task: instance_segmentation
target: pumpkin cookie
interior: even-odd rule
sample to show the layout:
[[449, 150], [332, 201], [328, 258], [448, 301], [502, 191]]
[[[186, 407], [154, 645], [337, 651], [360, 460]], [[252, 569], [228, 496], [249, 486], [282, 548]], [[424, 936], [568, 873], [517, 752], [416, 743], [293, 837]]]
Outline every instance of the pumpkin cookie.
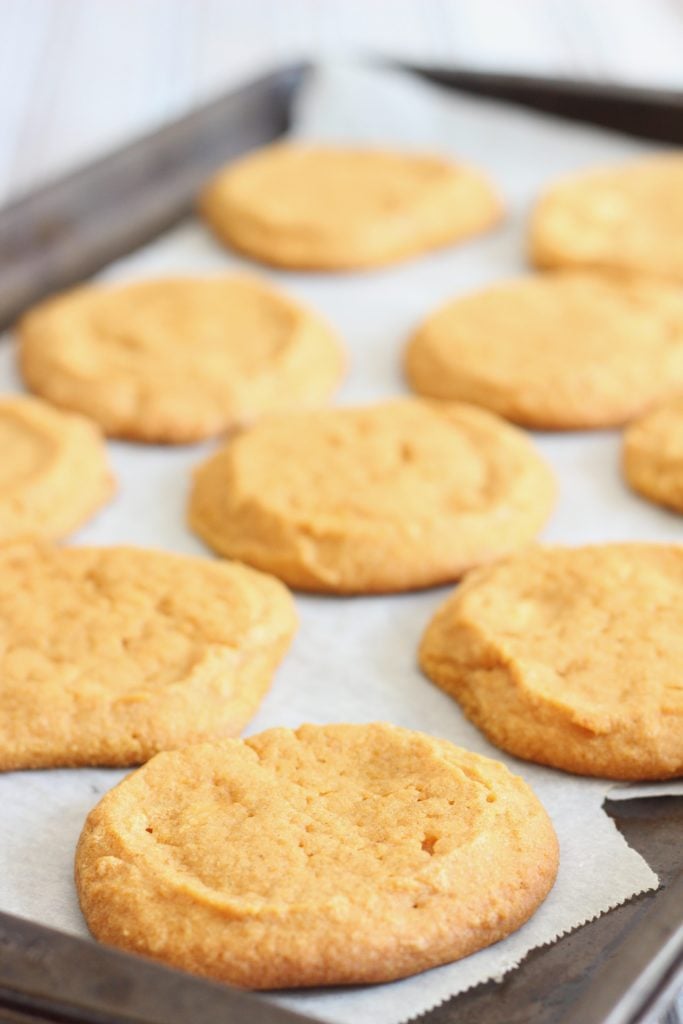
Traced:
[[477, 171], [433, 155], [280, 143], [259, 151], [227, 166], [210, 181], [200, 199], [200, 209], [209, 224], [222, 241], [262, 262], [285, 267], [320, 270], [366, 268], [401, 260], [485, 231], [501, 219], [502, 204], [486, 179]]
[[573, 549], [540, 549], [473, 572], [440, 609], [426, 630], [420, 649], [420, 662], [427, 675], [458, 701], [466, 714], [496, 745], [520, 757], [580, 774], [630, 780], [665, 779], [683, 775], [683, 632], [680, 627], [683, 610], [683, 547], [636, 544], [614, 544]]
[[270, 571], [297, 589], [335, 593], [371, 593], [407, 590], [455, 580], [469, 567], [496, 558], [532, 540], [548, 517], [555, 494], [551, 472], [524, 435], [491, 414], [467, 405], [400, 399], [368, 407], [335, 409], [267, 418], [237, 437], [196, 470], [189, 514], [191, 526], [215, 551]]
[[567, 272], [541, 275], [503, 283], [453, 301], [428, 318], [413, 337], [406, 354], [407, 377], [415, 390], [428, 396], [469, 401], [491, 409], [515, 422], [540, 429], [585, 429], [615, 426], [637, 415], [659, 398], [683, 387], [683, 296], [677, 286], [645, 279], [631, 279], [581, 272]]
[[108, 465], [104, 442], [96, 426], [80, 416], [63, 413], [36, 399], [5, 395], [0, 398], [0, 544], [23, 538], [59, 539], [87, 521], [110, 497], [114, 489], [114, 481]]
[[83, 412], [99, 423], [109, 435], [150, 442], [188, 443], [216, 434], [264, 412], [318, 405], [328, 398], [342, 375], [343, 354], [328, 327], [317, 317], [256, 280], [235, 275], [227, 278], [153, 280], [113, 287], [84, 287], [49, 300], [27, 314], [20, 323], [20, 365], [28, 386], [57, 405]]
[[643, 272], [683, 281], [683, 154], [668, 154], [609, 168], [601, 168], [568, 178], [553, 185], [537, 204], [531, 223], [531, 255], [535, 264], [542, 267], [577, 266]]
[[419, 733], [382, 724], [273, 729], [250, 738], [197, 745], [157, 756], [105, 796], [88, 817], [76, 854], [76, 881], [83, 914], [96, 938], [235, 985], [260, 989], [385, 982], [461, 958], [516, 931], [533, 913], [553, 886], [558, 866], [558, 844], [549, 818], [528, 786], [499, 763]]
[[17, 544], [0, 551], [0, 770], [87, 765], [127, 765], [142, 762], [157, 752], [197, 740], [237, 734], [253, 715], [290, 640], [296, 624], [291, 599], [280, 583], [243, 566], [132, 548], [56, 548]]
[[623, 467], [625, 477], [632, 488], [651, 500], [683, 513], [683, 397], [678, 397], [655, 409], [630, 425], [624, 436]]

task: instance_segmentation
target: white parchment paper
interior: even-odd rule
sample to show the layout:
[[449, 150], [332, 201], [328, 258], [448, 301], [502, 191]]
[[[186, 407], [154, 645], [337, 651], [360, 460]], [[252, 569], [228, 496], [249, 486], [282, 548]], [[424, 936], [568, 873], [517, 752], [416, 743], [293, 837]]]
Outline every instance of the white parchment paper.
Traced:
[[[551, 814], [561, 842], [561, 868], [555, 889], [531, 921], [508, 939], [461, 962], [392, 985], [271, 997], [334, 1024], [397, 1024], [484, 980], [501, 977], [535, 947], [549, 942], [634, 895], [655, 886], [657, 879], [641, 857], [629, 847], [601, 807], [610, 784], [524, 764], [497, 751], [465, 720], [454, 702], [419, 675], [415, 650], [422, 631], [447, 589], [393, 597], [343, 599], [296, 597], [302, 625], [292, 651], [249, 731], [303, 722], [387, 720], [450, 739], [473, 750], [502, 759], [528, 780]], [[502, 189], [511, 210], [505, 225], [489, 236], [398, 267], [363, 274], [311, 275], [260, 270], [262, 274], [327, 315], [348, 347], [351, 367], [338, 401], [345, 403], [371, 400], [404, 391], [399, 356], [408, 334], [424, 315], [449, 297], [524, 270], [524, 232], [529, 206], [540, 187], [553, 177], [582, 166], [625, 158], [648, 150], [645, 144], [494, 103], [443, 92], [400, 73], [338, 66], [319, 69], [298, 96], [295, 134], [316, 139], [396, 144], [441, 150], [484, 166]], [[124, 773], [107, 770], [10, 773], [0, 777], [0, 908], [83, 936], [87, 933], [78, 909], [72, 878], [74, 847], [87, 812]], [[616, 431], [590, 434], [537, 435], [537, 443], [560, 478], [560, 500], [544, 539], [570, 544], [621, 539], [683, 541], [683, 521], [637, 498], [626, 489], [619, 476], [620, 439]], [[111, 443], [110, 451], [120, 490], [115, 501], [74, 540], [79, 543], [131, 543], [196, 554], [204, 550], [185, 528], [184, 513], [190, 471], [212, 445], [169, 449]], [[220, 272], [246, 263], [224, 252], [198, 223], [189, 223], [108, 270], [104, 277], [119, 281], [151, 274]], [[0, 345], [0, 391], [19, 390], [10, 344]], [[682, 785], [619, 788], [620, 799], [639, 792], [673, 793]]]

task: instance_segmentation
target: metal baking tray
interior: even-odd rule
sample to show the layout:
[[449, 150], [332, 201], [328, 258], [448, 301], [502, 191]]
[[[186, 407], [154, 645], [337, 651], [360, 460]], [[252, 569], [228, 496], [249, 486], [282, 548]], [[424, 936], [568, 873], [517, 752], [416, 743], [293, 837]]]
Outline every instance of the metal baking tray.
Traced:
[[[0, 329], [9, 326], [26, 307], [48, 294], [88, 278], [110, 262], [138, 248], [192, 213], [196, 191], [215, 168], [249, 149], [270, 142], [287, 130], [293, 96], [309, 67], [297, 63], [264, 76], [88, 166], [42, 188], [0, 210]], [[605, 805], [628, 841], [661, 877], [661, 889], [635, 898], [549, 946], [535, 950], [500, 983], [489, 982], [455, 998], [419, 1018], [428, 1024], [634, 1024], [661, 1018], [683, 976], [683, 797], [660, 797]], [[120, 952], [0, 913], [0, 1022], [63, 1021], [83, 1024], [244, 1022], [248, 1024], [294, 1024], [315, 1019], [275, 1008], [257, 995], [241, 993]], [[403, 67], [444, 87], [504, 100], [673, 145], [683, 145], [683, 94], [547, 79], [481, 73], [455, 69]]]

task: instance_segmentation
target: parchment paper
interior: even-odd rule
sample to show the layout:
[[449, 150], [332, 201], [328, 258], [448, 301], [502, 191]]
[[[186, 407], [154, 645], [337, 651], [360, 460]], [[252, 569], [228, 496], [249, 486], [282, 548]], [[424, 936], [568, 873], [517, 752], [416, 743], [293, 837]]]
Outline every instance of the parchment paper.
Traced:
[[[302, 625], [295, 644], [250, 730], [312, 722], [388, 720], [437, 735], [502, 760], [527, 779], [550, 812], [560, 838], [562, 862], [556, 887], [532, 920], [506, 940], [463, 961], [392, 985], [271, 997], [335, 1024], [397, 1024], [482, 981], [503, 976], [534, 947], [547, 943], [636, 894], [656, 886], [656, 877], [638, 854], [629, 848], [601, 807], [610, 784], [525, 764], [496, 751], [465, 721], [456, 704], [419, 675], [414, 657], [421, 632], [448, 589], [392, 597], [341, 599], [296, 597]], [[578, 167], [632, 156], [649, 148], [641, 143], [494, 103], [443, 92], [398, 73], [334, 66], [317, 70], [300, 94], [295, 122], [297, 135], [321, 139], [394, 143], [443, 150], [485, 167], [503, 190], [511, 211], [505, 225], [490, 236], [398, 267], [363, 274], [319, 275], [259, 271], [327, 315], [349, 347], [351, 369], [338, 401], [345, 403], [370, 400], [404, 391], [399, 357], [407, 335], [422, 317], [451, 296], [524, 270], [524, 225], [530, 204], [542, 183]], [[12, 773], [0, 777], [0, 908], [85, 936], [72, 880], [73, 851], [87, 811], [125, 773], [105, 770]], [[619, 476], [619, 434], [602, 433], [537, 436], [537, 443], [559, 476], [561, 495], [544, 539], [571, 544], [620, 539], [683, 541], [683, 521], [637, 498], [626, 489]], [[184, 526], [184, 512], [190, 470], [213, 446], [167, 449], [112, 443], [109, 448], [119, 483], [118, 499], [73, 541], [98, 544], [125, 542], [190, 553], [204, 551]], [[104, 277], [118, 280], [153, 274], [219, 272], [246, 263], [222, 251], [198, 223], [189, 223], [108, 270]], [[19, 389], [10, 345], [0, 345], [0, 391]], [[644, 788], [658, 792], [682, 792], [681, 784]], [[618, 797], [629, 797], [629, 788], [621, 786]]]

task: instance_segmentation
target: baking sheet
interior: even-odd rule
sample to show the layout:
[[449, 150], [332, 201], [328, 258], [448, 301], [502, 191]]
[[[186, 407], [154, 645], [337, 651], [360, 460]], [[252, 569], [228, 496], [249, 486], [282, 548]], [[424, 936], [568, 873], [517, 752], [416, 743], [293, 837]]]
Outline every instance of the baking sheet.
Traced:
[[[468, 959], [392, 985], [271, 997], [335, 1024], [397, 1024], [482, 981], [505, 974], [533, 947], [550, 941], [635, 894], [656, 886], [656, 879], [641, 857], [629, 848], [601, 806], [610, 784], [527, 765], [497, 752], [465, 721], [455, 703], [420, 676], [414, 660], [422, 629], [448, 589], [392, 597], [343, 599], [296, 597], [302, 625], [292, 651], [249, 731], [303, 722], [388, 720], [447, 738], [482, 753], [500, 758], [528, 780], [551, 813], [560, 838], [562, 861], [557, 884], [543, 907], [518, 933]], [[424, 315], [451, 296], [524, 270], [524, 223], [534, 195], [546, 180], [578, 167], [633, 156], [652, 146], [486, 101], [444, 92], [401, 73], [332, 65], [315, 71], [298, 98], [294, 132], [317, 139], [397, 143], [443, 150], [486, 167], [504, 193], [511, 210], [505, 226], [488, 237], [401, 266], [364, 274], [316, 275], [258, 271], [329, 317], [349, 349], [351, 368], [338, 400], [344, 404], [367, 401], [401, 392], [400, 353], [408, 334]], [[11, 773], [0, 777], [0, 908], [79, 934], [87, 934], [77, 906], [72, 879], [73, 850], [87, 811], [125, 773], [103, 770]], [[616, 431], [591, 434], [536, 435], [537, 443], [556, 470], [560, 485], [560, 502], [543, 538], [569, 544], [615, 539], [683, 540], [683, 520], [638, 499], [622, 483], [618, 471], [620, 439]], [[196, 554], [204, 550], [185, 528], [184, 515], [190, 470], [213, 445], [169, 449], [111, 443], [110, 450], [120, 489], [116, 501], [73, 540], [78, 543], [131, 543]], [[220, 272], [247, 264], [221, 250], [198, 223], [188, 223], [108, 270], [104, 277], [118, 281], [152, 274]], [[0, 391], [19, 389], [10, 345], [0, 346]], [[681, 792], [680, 783], [662, 789]]]

